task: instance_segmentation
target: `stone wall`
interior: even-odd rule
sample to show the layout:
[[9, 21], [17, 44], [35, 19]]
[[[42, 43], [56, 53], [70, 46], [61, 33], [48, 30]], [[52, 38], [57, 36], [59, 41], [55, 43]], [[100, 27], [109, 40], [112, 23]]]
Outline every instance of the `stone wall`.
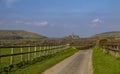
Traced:
[[103, 52], [110, 54], [117, 57], [120, 57], [120, 50], [112, 49], [102, 48]]

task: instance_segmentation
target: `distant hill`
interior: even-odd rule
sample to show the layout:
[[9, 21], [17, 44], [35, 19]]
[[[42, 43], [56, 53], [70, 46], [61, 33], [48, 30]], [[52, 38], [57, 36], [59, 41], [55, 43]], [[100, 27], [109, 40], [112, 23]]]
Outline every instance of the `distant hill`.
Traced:
[[35, 33], [29, 32], [22, 30], [0, 30], [0, 40], [11, 40], [24, 39], [39, 39], [46, 38], [46, 37]]
[[79, 39], [80, 37], [78, 35], [72, 34], [70, 35], [69, 35], [62, 38], [71, 39]]
[[120, 38], [120, 31], [111, 31], [113, 32], [108, 32], [97, 34], [91, 37], [95, 38]]

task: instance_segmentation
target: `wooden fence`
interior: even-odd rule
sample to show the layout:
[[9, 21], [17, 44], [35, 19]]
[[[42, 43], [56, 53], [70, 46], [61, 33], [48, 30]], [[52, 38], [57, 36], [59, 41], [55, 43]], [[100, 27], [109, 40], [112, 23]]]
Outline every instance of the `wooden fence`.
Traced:
[[106, 43], [102, 45], [102, 47], [103, 51], [117, 57], [120, 57], [120, 43], [118, 42], [119, 43], [109, 42], [111, 43]]
[[6, 46], [8, 47], [2, 46], [0, 48], [0, 73], [2, 70], [3, 69], [10, 66], [11, 65], [12, 65], [25, 61], [30, 61], [34, 60], [34, 59], [39, 57], [39, 58], [44, 56], [48, 56], [49, 55], [54, 54], [67, 48], [69, 45], [48, 45], [40, 46], [36, 45], [38, 46]]

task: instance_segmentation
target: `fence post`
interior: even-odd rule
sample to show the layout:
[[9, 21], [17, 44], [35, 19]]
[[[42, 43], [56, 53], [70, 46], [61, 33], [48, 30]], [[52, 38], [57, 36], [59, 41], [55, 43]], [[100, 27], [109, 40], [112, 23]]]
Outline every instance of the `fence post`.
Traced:
[[22, 55], [23, 51], [23, 50], [22, 46], [20, 50], [21, 52], [21, 56], [20, 54], [21, 58], [21, 63], [23, 60], [23, 53]]
[[[30, 60], [30, 53], [28, 53], [28, 60]], [[28, 52], [30, 52], [30, 47], [28, 47]]]
[[49, 44], [49, 53], [48, 54], [52, 53], [50, 52], [51, 50], [51, 44]]
[[41, 45], [39, 48], [39, 58], [41, 55]]
[[54, 43], [54, 47], [53, 45], [54, 49], [52, 51], [53, 55], [56, 48], [55, 41]]
[[46, 54], [46, 47], [44, 43], [44, 57]]
[[35, 45], [34, 49], [35, 53], [34, 54], [34, 58], [36, 58], [36, 50], [37, 50]]
[[117, 50], [119, 50], [119, 46], [117, 44]]
[[49, 47], [48, 49], [48, 44], [46, 44], [46, 48], [47, 52], [46, 50], [46, 55], [48, 55]]
[[46, 48], [45, 45], [43, 45], [44, 49], [44, 55], [43, 53], [44, 57], [46, 54], [46, 50], [45, 52]]
[[116, 49], [116, 46], [114, 46], [114, 49]]
[[51, 43], [50, 45], [49, 43], [48, 47], [49, 51], [48, 52], [49, 55], [51, 50], [50, 47]]
[[[14, 64], [13, 63], [13, 59], [14, 61], [13, 56], [11, 56], [10, 59], [10, 65]], [[11, 48], [11, 54], [14, 54], [14, 48]]]

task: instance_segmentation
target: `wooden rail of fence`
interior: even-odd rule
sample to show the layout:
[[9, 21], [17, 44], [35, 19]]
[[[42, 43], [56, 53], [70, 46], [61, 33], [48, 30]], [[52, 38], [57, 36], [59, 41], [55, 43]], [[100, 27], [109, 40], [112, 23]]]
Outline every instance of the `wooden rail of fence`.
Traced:
[[112, 43], [111, 41], [110, 43], [106, 43], [102, 45], [102, 47], [103, 51], [117, 57], [120, 57], [120, 43], [119, 42], [117, 43], [112, 42], [114, 43]]
[[[1, 46], [0, 49], [0, 70], [1, 70], [5, 67], [7, 67], [11, 65], [16, 64], [20, 62], [25, 61], [30, 61], [36, 58], [49, 55], [54, 54], [67, 48], [69, 45], [53, 45], [55, 46], [51, 45], [47, 45], [43, 46], [6, 46], [8, 47]], [[10, 49], [9, 50], [9, 53], [4, 53], [1, 51], [8, 52], [6, 49]], [[14, 60], [18, 59], [20, 60], [16, 63], [16, 61]], [[9, 65], [2, 65], [4, 64], [8, 63], [7, 64]], [[19, 56], [16, 58], [14, 57]], [[27, 51], [24, 51], [25, 50]]]

